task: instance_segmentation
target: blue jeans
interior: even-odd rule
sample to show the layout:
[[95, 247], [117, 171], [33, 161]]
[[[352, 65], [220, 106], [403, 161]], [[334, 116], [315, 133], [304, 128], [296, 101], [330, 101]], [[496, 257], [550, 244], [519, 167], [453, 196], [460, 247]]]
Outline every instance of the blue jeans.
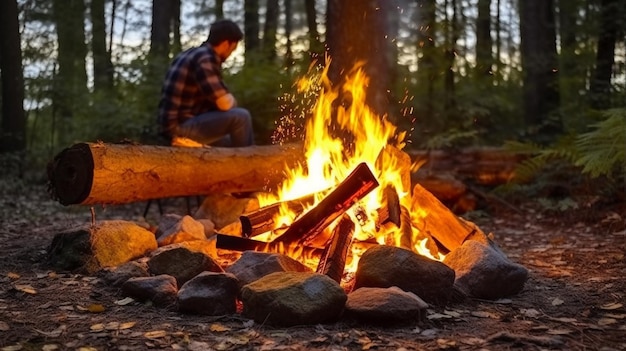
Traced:
[[176, 135], [188, 138], [203, 144], [218, 146], [233, 147], [240, 147], [254, 145], [254, 139], [251, 116], [248, 110], [238, 107], [225, 111], [209, 111], [194, 117], [177, 126]]

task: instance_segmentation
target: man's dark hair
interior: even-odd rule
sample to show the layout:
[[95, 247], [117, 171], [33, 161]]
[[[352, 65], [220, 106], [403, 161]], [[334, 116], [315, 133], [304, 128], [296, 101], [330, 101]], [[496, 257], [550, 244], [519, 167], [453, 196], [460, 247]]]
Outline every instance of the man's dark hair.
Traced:
[[218, 45], [224, 41], [234, 42], [238, 42], [243, 39], [243, 34], [241, 30], [237, 24], [230, 20], [223, 19], [215, 22], [211, 25], [210, 32], [208, 38], [208, 42], [212, 45]]

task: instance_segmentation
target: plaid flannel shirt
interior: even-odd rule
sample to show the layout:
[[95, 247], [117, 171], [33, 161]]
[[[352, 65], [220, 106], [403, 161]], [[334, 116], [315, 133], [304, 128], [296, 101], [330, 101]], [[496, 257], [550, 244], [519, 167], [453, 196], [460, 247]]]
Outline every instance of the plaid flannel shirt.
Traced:
[[216, 100], [230, 92], [222, 80], [221, 69], [221, 60], [209, 43], [205, 42], [200, 46], [184, 51], [174, 59], [166, 76], [162, 89], [158, 119], [162, 134], [168, 137], [173, 137], [178, 125], [195, 116], [208, 111], [217, 110]]

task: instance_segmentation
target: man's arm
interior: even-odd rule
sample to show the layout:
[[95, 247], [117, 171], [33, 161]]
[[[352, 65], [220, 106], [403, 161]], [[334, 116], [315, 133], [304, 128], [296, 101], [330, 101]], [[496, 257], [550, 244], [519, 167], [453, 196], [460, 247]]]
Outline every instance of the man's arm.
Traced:
[[219, 110], [225, 111], [230, 109], [236, 107], [237, 103], [235, 98], [234, 97], [231, 93], [226, 93], [228, 94], [223, 95], [216, 100], [216, 104]]

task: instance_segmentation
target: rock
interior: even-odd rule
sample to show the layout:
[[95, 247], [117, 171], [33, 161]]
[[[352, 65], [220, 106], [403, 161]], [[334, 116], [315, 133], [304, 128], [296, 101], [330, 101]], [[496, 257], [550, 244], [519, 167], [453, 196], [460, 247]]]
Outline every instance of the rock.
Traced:
[[117, 266], [143, 256], [157, 248], [157, 243], [152, 232], [132, 222], [117, 220], [100, 221], [94, 226], [84, 226], [55, 235], [48, 250], [48, 258], [51, 265], [60, 269], [70, 270], [79, 269], [85, 271], [89, 274], [93, 274], [103, 268]]
[[355, 289], [363, 287], [378, 287], [385, 288], [396, 286], [405, 291], [414, 293], [427, 302], [437, 304], [446, 302], [454, 284], [455, 273], [451, 268], [442, 263], [417, 254], [409, 250], [392, 246], [378, 245], [367, 250], [360, 259], [355, 276]]
[[124, 283], [130, 278], [145, 277], [150, 276], [146, 262], [132, 261], [116, 267], [112, 267], [106, 268], [101, 271], [102, 279], [108, 284], [112, 286], [120, 286]]
[[258, 209], [259, 207], [259, 203], [257, 199], [251, 198], [237, 198], [231, 195], [225, 194], [215, 194], [206, 196], [201, 206], [194, 215], [194, 218], [199, 219], [210, 219], [215, 225], [215, 227], [220, 229], [230, 224], [239, 220], [239, 218], [243, 213]]
[[174, 277], [167, 275], [157, 275], [159, 276], [147, 277], [143, 277], [131, 278], [122, 285], [122, 293], [128, 296], [141, 301], [151, 300], [155, 306], [166, 307], [173, 305], [176, 301], [177, 291], [177, 285], [176, 280]]
[[444, 263], [454, 269], [456, 273], [455, 285], [469, 296], [485, 299], [497, 299], [520, 293], [528, 277], [528, 270], [524, 267], [511, 261], [500, 251], [490, 246], [474, 240], [467, 240], [463, 245], [450, 253], [444, 258]]
[[429, 307], [427, 303], [413, 293], [403, 291], [399, 288], [394, 286], [389, 288], [374, 288], [362, 287], [348, 294], [345, 310], [345, 315], [363, 322], [374, 324], [384, 324], [397, 323], [411, 321], [421, 321], [425, 316], [425, 310]]
[[232, 314], [237, 311], [236, 301], [239, 290], [238, 282], [236, 277], [229, 273], [225, 273], [203, 272], [190, 280], [182, 286], [178, 293], [178, 305], [179, 311], [193, 314], [208, 315], [214, 316]]
[[343, 310], [347, 298], [346, 294], [339, 284], [327, 276], [321, 274], [304, 272], [277, 272], [265, 276], [262, 278], [244, 286], [241, 291], [241, 299], [243, 303], [243, 315], [254, 320], [258, 323], [266, 323], [279, 326], [309, 325], [336, 321]]
[[160, 248], [153, 253], [148, 262], [148, 266], [151, 273], [155, 275], [167, 274], [175, 277], [179, 287], [194, 277], [204, 271], [219, 272], [224, 272], [220, 266], [206, 251], [205, 245], [209, 245], [209, 241], [191, 241], [182, 243], [174, 244]]
[[226, 271], [235, 275], [239, 281], [240, 287], [253, 282], [271, 273], [280, 272], [310, 272], [313, 270], [288, 256], [280, 254], [251, 251], [245, 251], [237, 261], [230, 266], [226, 268]]
[[158, 228], [155, 234], [156, 236], [158, 245], [162, 246], [189, 241], [200, 240], [205, 240], [206, 238], [204, 225], [195, 220], [190, 216], [181, 216], [173, 214], [163, 216], [159, 224]]

